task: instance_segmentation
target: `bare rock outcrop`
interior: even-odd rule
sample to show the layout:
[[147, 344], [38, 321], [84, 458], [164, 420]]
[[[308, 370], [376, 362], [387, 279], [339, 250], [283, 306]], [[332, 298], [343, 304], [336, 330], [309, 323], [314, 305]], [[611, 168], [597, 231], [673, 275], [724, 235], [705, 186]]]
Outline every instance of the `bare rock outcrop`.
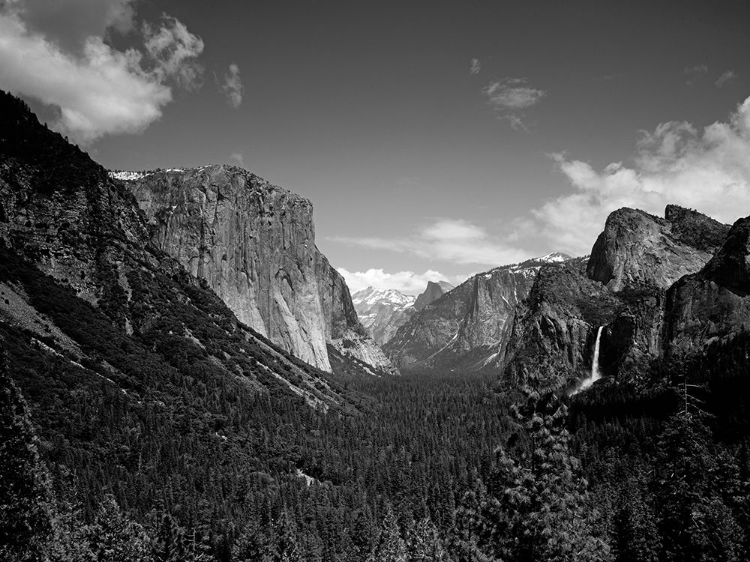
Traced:
[[637, 209], [623, 208], [611, 213], [606, 222], [605, 227], [593, 247], [587, 267], [588, 278], [599, 281], [615, 292], [628, 287], [648, 284], [665, 290], [682, 276], [697, 272], [712, 256], [728, 231], [728, 227], [698, 212], [671, 205], [666, 208], [664, 220]]
[[458, 369], [474, 371], [498, 366], [503, 359], [517, 305], [528, 295], [540, 267], [549, 262], [547, 256], [519, 264], [503, 266], [474, 276], [426, 306], [399, 329], [395, 337], [384, 346], [384, 351], [399, 368], [415, 370]]
[[666, 351], [670, 357], [679, 357], [700, 352], [708, 345], [732, 338], [737, 334], [750, 332], [750, 217], [738, 221], [733, 225], [724, 243], [716, 254], [699, 273], [682, 278], [668, 291], [667, 314]]
[[[332, 370], [326, 345], [344, 338], [355, 344], [348, 348], [350, 353], [376, 360], [379, 351], [360, 325], [345, 282], [316, 247], [311, 203], [306, 199], [270, 183], [236, 166], [216, 165], [194, 169], [170, 170], [128, 176], [126, 184], [148, 218], [153, 242], [176, 259], [193, 275], [207, 281], [209, 285], [241, 320], [286, 350], [310, 364], [327, 371]], [[392, 373], [392, 367], [382, 354], [376, 367]]]

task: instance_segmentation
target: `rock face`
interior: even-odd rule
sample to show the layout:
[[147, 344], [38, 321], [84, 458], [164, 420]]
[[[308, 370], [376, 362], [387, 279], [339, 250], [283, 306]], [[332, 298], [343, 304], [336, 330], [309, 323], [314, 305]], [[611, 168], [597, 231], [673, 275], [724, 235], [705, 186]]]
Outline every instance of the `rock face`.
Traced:
[[388, 342], [395, 334], [399, 327], [405, 323], [415, 312], [414, 303], [416, 299], [410, 295], [405, 295], [393, 289], [381, 290], [368, 287], [352, 295], [352, 301], [361, 323], [367, 330], [370, 336], [381, 346]]
[[474, 370], [496, 366], [502, 360], [516, 306], [529, 292], [539, 268], [549, 261], [538, 259], [515, 265], [500, 267], [474, 276], [426, 306], [401, 327], [394, 338], [387, 343], [383, 349], [399, 368], [415, 370], [455, 369]]
[[230, 310], [203, 282], [189, 275], [179, 263], [152, 243], [148, 225], [132, 194], [84, 153], [44, 127], [21, 101], [0, 91], [0, 177], [0, 247], [4, 296], [0, 310], [4, 325], [19, 330], [25, 326], [40, 342], [36, 350], [81, 371], [83, 377], [96, 377], [129, 399], [178, 380], [190, 380], [195, 387], [195, 376], [252, 396], [260, 392], [286, 394], [322, 410], [343, 405], [346, 399], [321, 376], [321, 372], [292, 357], [253, 330], [239, 323]]
[[619, 291], [626, 287], [649, 285], [666, 289], [682, 276], [696, 272], [709, 260], [728, 231], [728, 227], [702, 214], [675, 206], [667, 206], [664, 220], [639, 210], [623, 208], [609, 215], [604, 229], [594, 245], [586, 271], [590, 278], [604, 284], [613, 291]]
[[738, 221], [733, 225], [724, 243], [715, 255], [700, 272], [680, 279], [668, 292], [667, 312], [666, 351], [669, 357], [680, 357], [699, 352], [710, 344], [731, 338], [738, 334], [750, 331], [750, 225], [750, 217]]
[[[331, 370], [327, 347], [329, 343], [346, 350], [346, 354], [367, 362], [373, 361], [376, 368], [393, 373], [393, 367], [366, 334], [358, 320], [346, 283], [315, 246], [312, 205], [308, 200], [276, 186], [238, 167], [220, 165], [184, 170], [169, 170], [139, 175], [130, 173], [124, 181], [148, 219], [153, 242], [176, 259], [193, 275], [207, 281], [209, 285], [241, 320], [291, 353], [310, 364], [327, 371]], [[342, 340], [351, 342], [344, 348]]]
[[423, 310], [427, 306], [439, 298], [444, 294], [443, 286], [437, 282], [428, 281], [425, 291], [419, 295], [413, 305], [416, 310], [419, 311]]
[[586, 278], [583, 259], [576, 259], [564, 264], [546, 266], [541, 269], [526, 300], [518, 307], [507, 346], [503, 383], [512, 387], [529, 386], [545, 389], [574, 384], [575, 380], [584, 378], [590, 373], [594, 342], [599, 325], [603, 326], [614, 319], [622, 305], [604, 285]]
[[[666, 340], [684, 341], [680, 344], [665, 342], [665, 333], [684, 334], [687, 326], [693, 326], [696, 332], [705, 333], [707, 316], [703, 310], [693, 317], [685, 311], [697, 306], [692, 298], [706, 286], [702, 275], [688, 275], [700, 271], [714, 270], [718, 256], [711, 259], [712, 254], [721, 244], [729, 228], [697, 212], [668, 205], [664, 220], [634, 209], [621, 209], [608, 216], [604, 232], [597, 239], [585, 269], [574, 270], [572, 262], [564, 267], [544, 267], [527, 300], [519, 309], [508, 347], [504, 379], [509, 385], [532, 384], [537, 387], [552, 388], [569, 385], [586, 376], [590, 369], [593, 338], [599, 326], [603, 326], [599, 365], [604, 375], [642, 383], [653, 360], [663, 357], [668, 346], [694, 345], [669, 334]], [[705, 301], [708, 309], [717, 290], [712, 286], [700, 301]], [[677, 301], [683, 303], [682, 312], [674, 312]]]

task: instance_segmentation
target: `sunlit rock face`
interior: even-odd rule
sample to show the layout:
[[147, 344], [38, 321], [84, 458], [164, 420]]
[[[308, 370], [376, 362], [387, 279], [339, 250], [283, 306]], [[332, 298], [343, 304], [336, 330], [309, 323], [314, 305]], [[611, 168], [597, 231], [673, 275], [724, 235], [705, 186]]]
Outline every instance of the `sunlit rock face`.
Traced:
[[[342, 338], [354, 343], [347, 348], [351, 354], [376, 360], [379, 349], [367, 336], [358, 320], [345, 282], [315, 246], [312, 204], [306, 199], [270, 183], [236, 166], [215, 165], [195, 169], [159, 171], [127, 179], [126, 184], [147, 216], [153, 241], [176, 259], [196, 277], [204, 279], [241, 320], [299, 358], [323, 370], [332, 370], [326, 345]], [[390, 364], [381, 353], [380, 363], [376, 367], [391, 370]]]
[[[653, 361], [669, 355], [669, 351], [698, 345], [689, 334], [711, 334], [715, 322], [711, 320], [710, 307], [723, 299], [735, 312], [724, 320], [735, 324], [742, 307], [728, 302], [734, 298], [706, 280], [705, 271], [724, 271], [717, 263], [739, 263], [735, 260], [720, 260], [723, 249], [712, 258], [726, 238], [729, 227], [695, 211], [669, 205], [663, 219], [639, 210], [624, 208], [610, 214], [587, 262], [575, 260], [564, 266], [543, 268], [526, 300], [519, 306], [506, 354], [503, 379], [513, 386], [529, 384], [537, 388], [556, 388], [573, 383], [591, 369], [594, 334], [602, 327], [600, 365], [604, 376], [643, 383]], [[718, 275], [725, 279], [742, 275]]]
[[368, 286], [351, 296], [360, 321], [374, 340], [381, 346], [388, 342], [396, 333], [399, 327], [406, 323], [416, 311], [414, 305], [416, 298], [410, 295], [405, 295], [393, 289], [376, 289]]
[[561, 254], [552, 254], [518, 264], [503, 266], [478, 274], [426, 305], [398, 330], [396, 334], [384, 347], [384, 351], [399, 368], [426, 371], [448, 369], [471, 371], [496, 368], [502, 363], [517, 305], [527, 296], [541, 266], [562, 261], [570, 258]]
[[649, 285], [665, 289], [683, 276], [699, 271], [718, 248], [728, 231], [728, 227], [698, 212], [671, 205], [666, 208], [664, 220], [637, 209], [623, 208], [611, 213], [606, 222], [605, 228], [594, 245], [587, 267], [587, 273], [590, 278], [601, 282], [614, 291], [639, 285]]

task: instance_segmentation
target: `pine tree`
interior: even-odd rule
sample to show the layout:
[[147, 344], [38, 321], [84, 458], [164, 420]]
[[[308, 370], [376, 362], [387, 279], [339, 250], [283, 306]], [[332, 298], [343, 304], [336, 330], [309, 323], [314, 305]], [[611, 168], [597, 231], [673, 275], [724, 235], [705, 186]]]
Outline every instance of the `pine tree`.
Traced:
[[408, 559], [409, 562], [445, 562], [449, 560], [448, 555], [439, 536], [438, 530], [429, 518], [423, 518], [409, 531], [407, 543]]
[[569, 437], [565, 424], [568, 409], [552, 396], [543, 401], [531, 398], [526, 408], [516, 410], [517, 417], [527, 432], [531, 450], [517, 461], [501, 446], [497, 451], [497, 467], [487, 484], [487, 494], [473, 499], [476, 507], [464, 509], [460, 519], [472, 526], [462, 531], [480, 554], [488, 559], [512, 560], [521, 562], [542, 560], [546, 562], [601, 561], [610, 559], [609, 547], [602, 538], [595, 536], [593, 520], [597, 515], [588, 496], [586, 480], [581, 477], [579, 463], [569, 452]]
[[644, 478], [636, 476], [626, 480], [620, 490], [614, 520], [614, 531], [613, 550], [616, 562], [658, 562], [661, 551], [661, 538], [658, 530], [656, 515], [648, 500], [647, 484]]
[[301, 562], [303, 558], [300, 550], [296, 527], [286, 508], [281, 511], [280, 516], [275, 525], [276, 529], [277, 542], [276, 547], [276, 554], [273, 558], [274, 562]]
[[722, 496], [722, 487], [717, 478], [720, 467], [717, 462], [717, 454], [707, 422], [707, 416], [699, 410], [692, 411], [687, 407], [670, 419], [660, 437], [658, 451], [658, 464], [657, 497], [661, 515], [660, 524], [663, 541], [662, 560], [686, 562], [710, 560], [740, 561], [746, 531], [740, 528]]
[[397, 518], [389, 506], [383, 521], [376, 546], [368, 558], [368, 562], [407, 562], [407, 551], [405, 541], [401, 538]]
[[28, 407], [21, 393], [7, 372], [7, 359], [3, 356], [0, 363], [0, 560], [35, 560], [39, 558], [51, 529], [49, 506], [51, 498], [45, 469], [38, 455], [35, 432], [30, 420]]
[[88, 527], [88, 539], [91, 551], [95, 554], [97, 560], [109, 562], [153, 562], [150, 539], [143, 527], [139, 524], [129, 519], [121, 510], [114, 498], [110, 495], [106, 495], [99, 508], [94, 524]]
[[245, 526], [239, 536], [232, 549], [232, 559], [241, 562], [270, 562], [272, 559], [272, 547], [270, 538], [259, 523], [254, 520], [250, 520]]

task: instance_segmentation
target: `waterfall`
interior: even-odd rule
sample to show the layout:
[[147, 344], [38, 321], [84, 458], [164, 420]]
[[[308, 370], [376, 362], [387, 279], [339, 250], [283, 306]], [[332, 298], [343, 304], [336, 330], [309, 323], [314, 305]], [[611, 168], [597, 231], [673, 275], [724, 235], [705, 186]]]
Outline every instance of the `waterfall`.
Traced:
[[601, 374], [599, 366], [600, 344], [603, 326], [599, 326], [596, 337], [593, 356], [590, 376], [583, 380], [579, 386], [572, 394], [575, 394], [592, 386], [594, 382], [595, 382], [601, 378]]

